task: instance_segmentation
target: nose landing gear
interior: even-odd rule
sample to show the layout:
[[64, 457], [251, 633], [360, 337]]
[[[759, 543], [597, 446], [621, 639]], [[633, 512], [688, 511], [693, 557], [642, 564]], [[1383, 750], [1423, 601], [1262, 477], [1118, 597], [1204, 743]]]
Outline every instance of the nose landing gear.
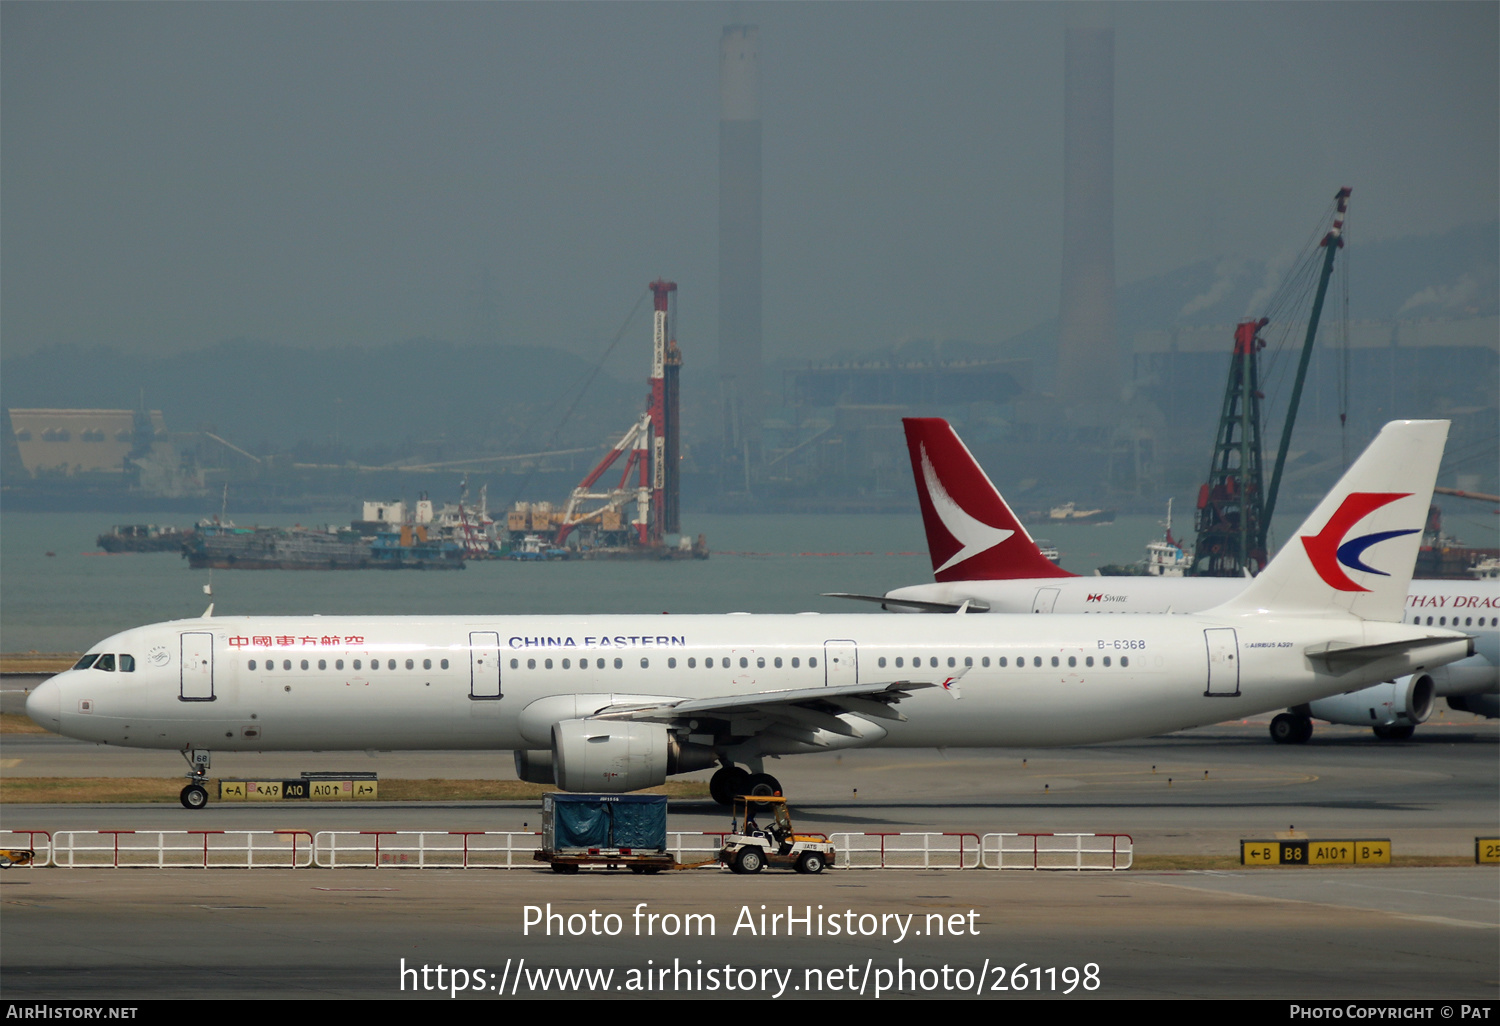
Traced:
[[187, 775], [190, 781], [180, 792], [179, 799], [184, 808], [195, 810], [205, 808], [208, 803], [208, 791], [204, 785], [207, 780], [207, 773], [211, 763], [211, 751], [186, 748], [181, 753], [190, 766], [190, 771]]

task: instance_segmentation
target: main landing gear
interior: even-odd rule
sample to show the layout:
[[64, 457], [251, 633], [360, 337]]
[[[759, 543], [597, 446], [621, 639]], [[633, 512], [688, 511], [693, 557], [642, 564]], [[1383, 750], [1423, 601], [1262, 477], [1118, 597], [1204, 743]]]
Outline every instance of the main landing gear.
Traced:
[[711, 796], [716, 803], [727, 807], [733, 804], [734, 798], [748, 795], [767, 797], [782, 793], [781, 785], [774, 776], [763, 772], [753, 773], [730, 763], [717, 771], [710, 777], [709, 786]]
[[179, 799], [183, 807], [192, 810], [205, 808], [208, 803], [208, 791], [204, 785], [207, 780], [207, 773], [211, 763], [211, 754], [208, 750], [184, 749], [181, 753], [189, 765], [191, 771], [188, 775], [190, 782], [180, 792]]
[[1313, 734], [1313, 721], [1308, 717], [1291, 713], [1282, 713], [1274, 717], [1269, 726], [1270, 735], [1277, 744], [1302, 744], [1307, 742]]

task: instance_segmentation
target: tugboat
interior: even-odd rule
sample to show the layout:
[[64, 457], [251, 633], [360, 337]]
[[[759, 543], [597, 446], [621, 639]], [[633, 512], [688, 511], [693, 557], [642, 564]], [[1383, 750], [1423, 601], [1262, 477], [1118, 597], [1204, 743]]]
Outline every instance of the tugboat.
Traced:
[[1111, 564], [1098, 568], [1099, 576], [1136, 576], [1183, 577], [1192, 563], [1192, 554], [1172, 535], [1172, 500], [1169, 499], [1166, 518], [1163, 524], [1165, 531], [1164, 538], [1147, 543], [1145, 559], [1137, 563], [1126, 565]]

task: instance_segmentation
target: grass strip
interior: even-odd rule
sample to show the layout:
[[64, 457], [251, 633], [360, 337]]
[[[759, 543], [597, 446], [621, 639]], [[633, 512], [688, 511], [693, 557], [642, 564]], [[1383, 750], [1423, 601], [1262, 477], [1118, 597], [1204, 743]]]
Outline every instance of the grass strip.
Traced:
[[0, 714], [0, 734], [47, 734], [51, 733], [22, 714]]

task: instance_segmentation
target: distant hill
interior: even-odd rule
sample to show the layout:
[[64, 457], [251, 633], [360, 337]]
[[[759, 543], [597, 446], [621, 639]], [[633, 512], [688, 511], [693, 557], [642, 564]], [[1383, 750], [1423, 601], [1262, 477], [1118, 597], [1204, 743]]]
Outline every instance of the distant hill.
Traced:
[[[336, 436], [347, 453], [427, 442], [488, 443], [515, 453], [546, 445], [591, 368], [568, 353], [535, 347], [459, 344], [426, 339], [366, 348], [307, 350], [266, 342], [235, 340], [197, 351], [164, 357], [136, 357], [109, 346], [54, 346], [0, 361], [0, 406], [9, 407], [162, 408], [170, 431], [185, 431], [207, 426], [237, 444], [257, 452], [284, 451], [301, 442], [330, 443]], [[556, 441], [559, 446], [593, 444], [623, 432], [642, 407], [643, 384], [627, 384], [601, 372]]]

